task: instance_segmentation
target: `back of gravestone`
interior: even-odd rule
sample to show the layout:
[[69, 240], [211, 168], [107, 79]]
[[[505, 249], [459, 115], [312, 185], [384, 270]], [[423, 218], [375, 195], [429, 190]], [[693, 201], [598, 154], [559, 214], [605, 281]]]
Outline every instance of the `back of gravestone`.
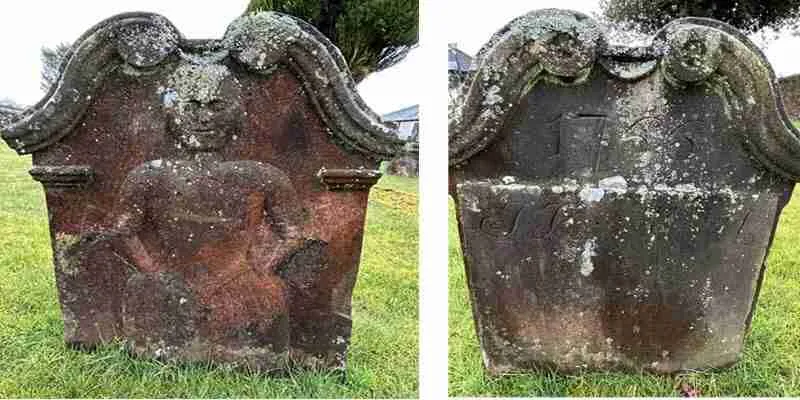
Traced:
[[729, 365], [740, 356], [777, 219], [798, 174], [798, 134], [788, 123], [775, 94], [774, 76], [762, 55], [741, 34], [716, 21], [691, 19], [675, 21], [661, 30], [647, 47], [618, 46], [591, 18], [571, 11], [541, 10], [514, 20], [487, 43], [478, 57], [478, 70], [468, 83], [466, 96], [451, 122], [451, 179], [475, 319], [487, 369], [495, 374], [547, 365], [564, 370], [595, 369], [649, 370], [661, 373]]

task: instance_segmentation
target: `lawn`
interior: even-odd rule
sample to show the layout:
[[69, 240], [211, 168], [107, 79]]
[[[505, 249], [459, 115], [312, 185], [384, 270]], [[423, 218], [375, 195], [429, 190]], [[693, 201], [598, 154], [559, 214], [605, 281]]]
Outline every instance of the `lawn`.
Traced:
[[800, 396], [800, 247], [796, 244], [800, 235], [800, 192], [784, 209], [769, 257], [767, 271], [743, 357], [734, 367], [724, 371], [688, 373], [675, 376], [633, 375], [618, 373], [585, 373], [573, 375], [564, 375], [549, 371], [495, 378], [485, 377], [471, 313], [453, 205], [451, 200], [449, 234], [450, 238], [449, 261], [450, 318], [449, 355], [450, 394], [456, 396], [678, 396], [676, 385], [687, 383], [700, 390], [703, 396]]
[[43, 189], [27, 174], [31, 157], [18, 157], [4, 145], [0, 147], [0, 397], [330, 397], [415, 397], [417, 392], [417, 242], [418, 232], [416, 207], [417, 193], [416, 179], [385, 176], [371, 193], [362, 259], [353, 301], [353, 331], [346, 380], [322, 373], [296, 372], [282, 378], [273, 378], [205, 365], [188, 365], [168, 364], [131, 357], [116, 344], [91, 352], [70, 350], [63, 345], [62, 325], [54, 279]]

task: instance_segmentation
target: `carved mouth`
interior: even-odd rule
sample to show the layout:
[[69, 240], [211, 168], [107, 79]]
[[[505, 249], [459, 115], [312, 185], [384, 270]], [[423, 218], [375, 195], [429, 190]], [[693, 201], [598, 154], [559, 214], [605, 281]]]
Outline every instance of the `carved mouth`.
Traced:
[[209, 129], [193, 129], [186, 132], [183, 141], [184, 141], [191, 146], [199, 147], [214, 146], [224, 137], [217, 130]]
[[216, 131], [212, 129], [194, 129], [189, 132], [192, 134], [199, 137], [205, 137], [216, 136]]

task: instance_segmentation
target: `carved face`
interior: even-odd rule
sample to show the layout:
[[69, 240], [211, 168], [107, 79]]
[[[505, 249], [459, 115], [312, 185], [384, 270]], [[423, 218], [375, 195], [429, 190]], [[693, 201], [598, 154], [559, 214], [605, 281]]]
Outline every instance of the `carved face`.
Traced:
[[239, 133], [242, 123], [241, 89], [239, 83], [225, 66], [216, 64], [204, 65], [187, 64], [176, 69], [169, 79], [170, 87], [163, 91], [162, 100], [167, 116], [167, 128], [177, 139], [181, 146], [192, 151], [214, 151], [219, 149], [226, 143], [228, 138]]

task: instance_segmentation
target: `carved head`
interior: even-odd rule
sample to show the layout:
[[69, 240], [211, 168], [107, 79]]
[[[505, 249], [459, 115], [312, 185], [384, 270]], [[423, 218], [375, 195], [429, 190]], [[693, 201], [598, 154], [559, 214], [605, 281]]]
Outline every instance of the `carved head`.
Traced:
[[239, 133], [243, 120], [243, 111], [241, 101], [241, 86], [225, 65], [215, 64], [198, 65], [194, 64], [184, 64], [176, 69], [169, 78], [169, 87], [162, 92], [162, 102], [167, 115], [167, 130], [177, 138], [181, 146], [193, 151], [214, 151], [220, 149], [226, 142], [228, 138]]

